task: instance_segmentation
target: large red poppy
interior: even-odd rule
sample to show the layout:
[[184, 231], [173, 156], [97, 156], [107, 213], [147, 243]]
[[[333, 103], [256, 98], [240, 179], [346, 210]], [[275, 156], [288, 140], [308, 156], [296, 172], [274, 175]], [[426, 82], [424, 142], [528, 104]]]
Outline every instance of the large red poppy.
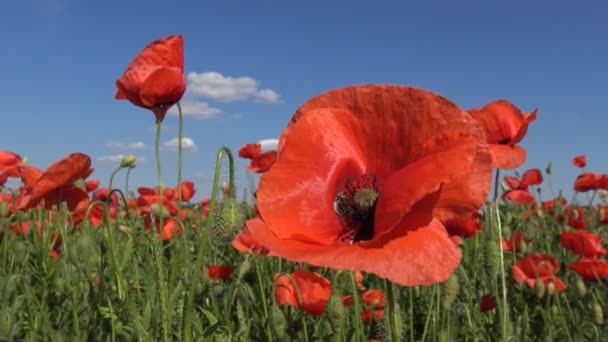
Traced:
[[[332, 292], [332, 286], [328, 279], [316, 273], [300, 269], [296, 269], [290, 276], [297, 287], [297, 291], [292, 282], [286, 275], [279, 275], [275, 280], [275, 298], [278, 305], [289, 305], [307, 312], [312, 315], [322, 315], [331, 296]], [[300, 296], [298, 297], [298, 291]]]
[[253, 144], [248, 144], [241, 146], [238, 153], [239, 157], [244, 158], [251, 159], [251, 161], [247, 168], [250, 172], [261, 173], [268, 171], [275, 161], [276, 161], [277, 153], [275, 150], [271, 150], [265, 151], [262, 147], [260, 143], [255, 143]]
[[451, 102], [435, 94], [421, 89], [387, 85], [366, 85], [336, 89], [312, 98], [298, 109], [279, 140], [278, 157], [272, 168], [261, 177], [257, 197], [258, 217], [248, 221], [247, 226], [256, 240], [268, 248], [271, 254], [291, 260], [340, 269], [361, 270], [384, 277], [403, 285], [429, 284], [445, 280], [458, 265], [461, 257], [459, 250], [449, 237], [440, 221], [472, 213], [485, 203], [491, 180], [491, 157], [482, 131], [469, 115]]
[[116, 82], [117, 90], [115, 99], [127, 99], [135, 105], [149, 109], [155, 114], [157, 122], [161, 122], [169, 108], [181, 99], [186, 89], [186, 77], [184, 73], [183, 42], [182, 36], [177, 35], [166, 37], [155, 41], [146, 46], [127, 68], [121, 77]]
[[602, 238], [599, 236], [582, 229], [580, 229], [573, 232], [562, 232], [560, 235], [560, 244], [565, 248], [570, 250], [576, 254], [585, 257], [591, 257], [593, 258], [604, 255], [608, 255], [608, 251], [602, 246]]
[[532, 254], [525, 257], [518, 259], [512, 267], [511, 272], [513, 278], [518, 282], [525, 282], [530, 288], [534, 288], [535, 282], [537, 280], [542, 281], [545, 286], [552, 282], [553, 282], [558, 293], [567, 287], [565, 283], [555, 275], [559, 270], [559, 264], [555, 258], [546, 254]]
[[584, 168], [587, 164], [586, 156], [584, 154], [575, 157], [571, 159], [573, 165], [576, 167], [580, 168]]
[[[60, 202], [64, 200], [68, 200], [68, 207], [72, 210], [76, 208], [78, 202], [88, 199], [86, 191], [73, 185], [75, 181], [88, 177], [92, 171], [90, 167], [91, 161], [89, 156], [81, 153], [73, 153], [52, 164], [43, 173], [33, 172], [39, 177], [36, 179], [30, 179], [22, 177], [26, 186], [25, 191], [16, 198], [16, 206], [19, 210], [23, 210], [31, 208], [35, 206], [42, 200], [46, 200], [46, 204]], [[28, 168], [28, 170], [36, 170], [34, 169]]]
[[509, 102], [505, 100], [498, 100], [489, 103], [483, 107], [472, 109], [468, 111], [479, 123], [484, 130], [489, 144], [494, 166], [500, 169], [511, 169], [519, 167], [525, 162], [527, 154], [526, 150], [519, 146], [516, 146], [526, 135], [529, 123], [536, 120], [537, 109], [532, 112], [523, 114], [519, 109]]

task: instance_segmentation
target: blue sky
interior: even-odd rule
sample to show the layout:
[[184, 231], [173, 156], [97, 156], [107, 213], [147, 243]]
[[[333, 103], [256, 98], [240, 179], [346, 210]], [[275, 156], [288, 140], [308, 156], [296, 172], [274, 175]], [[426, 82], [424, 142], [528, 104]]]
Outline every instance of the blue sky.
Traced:
[[[91, 155], [96, 171], [93, 176], [105, 183], [116, 163], [98, 159], [107, 156], [130, 153], [145, 158], [132, 173], [131, 185], [154, 185], [156, 177], [153, 149], [154, 121], [152, 113], [113, 98], [116, 78], [147, 43], [170, 34], [184, 35], [186, 73], [194, 73], [203, 90], [189, 94], [199, 118], [186, 117], [183, 131], [198, 147], [184, 156], [184, 178], [196, 182], [200, 198], [208, 195], [215, 152], [223, 143], [236, 150], [244, 144], [278, 136], [297, 107], [309, 97], [335, 87], [365, 83], [389, 83], [418, 86], [441, 94], [467, 110], [505, 97], [526, 112], [538, 108], [538, 120], [532, 124], [522, 145], [528, 150], [528, 161], [520, 170], [532, 167], [544, 168], [552, 160], [554, 187], [569, 190], [579, 171], [570, 165], [570, 157], [586, 152], [590, 170], [607, 173], [608, 161], [604, 138], [608, 122], [605, 106], [608, 90], [607, 4], [598, 1], [575, 5], [565, 1], [514, 1], [501, 3], [486, 1], [431, 1], [427, 2], [385, 1], [179, 1], [139, 1], [22, 0], [3, 3], [0, 13], [0, 36], [4, 44], [0, 58], [3, 71], [0, 83], [2, 128], [0, 149], [7, 149], [28, 157], [31, 163], [41, 168], [76, 150]], [[165, 185], [173, 186], [176, 181], [176, 154], [164, 146], [162, 153]], [[177, 117], [166, 117], [161, 142], [177, 137]], [[247, 186], [246, 161], [237, 160], [237, 175], [242, 186]], [[132, 144], [143, 142], [143, 149], [116, 150], [117, 143]]]

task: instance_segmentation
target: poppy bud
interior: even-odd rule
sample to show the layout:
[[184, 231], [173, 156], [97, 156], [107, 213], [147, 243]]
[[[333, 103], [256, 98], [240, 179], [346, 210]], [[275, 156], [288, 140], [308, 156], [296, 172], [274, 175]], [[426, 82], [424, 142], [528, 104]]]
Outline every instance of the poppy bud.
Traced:
[[0, 202], [0, 217], [7, 218], [9, 214], [8, 204], [5, 202]]
[[554, 282], [552, 281], [546, 285], [546, 291], [548, 295], [552, 295], [555, 294], [556, 290], [556, 286]]
[[287, 322], [285, 317], [281, 309], [277, 305], [273, 305], [271, 311], [271, 317], [272, 327], [278, 339], [282, 339], [285, 335], [287, 326]]
[[536, 278], [534, 286], [536, 295], [540, 300], [544, 295], [545, 293], [545, 287], [543, 283], [543, 282]]
[[580, 215], [578, 210], [577, 209], [573, 209], [570, 211], [571, 217], [572, 219], [576, 221], [577, 220], [580, 218]]
[[248, 274], [251, 269], [252, 265], [251, 266], [250, 254], [245, 254], [247, 255], [245, 260], [239, 265], [237, 272], [237, 278], [239, 282], [242, 279]]
[[501, 188], [503, 193], [507, 192], [511, 189], [504, 183], [501, 183]]
[[150, 212], [158, 218], [163, 217], [163, 218], [167, 218], [171, 216], [169, 209], [164, 206], [164, 205], [156, 203], [150, 205]]
[[12, 315], [11, 315], [9, 310], [3, 310], [1, 311], [0, 312], [0, 336], [7, 337], [9, 341], [13, 335], [13, 328]]
[[577, 278], [576, 285], [576, 289], [578, 296], [582, 298], [585, 297], [586, 293], [586, 287], [584, 282], [581, 278]]
[[524, 254], [526, 253], [528, 245], [527, 244], [524, 240], [522, 240], [519, 242], [518, 251]]
[[339, 296], [334, 294], [332, 295], [327, 303], [325, 313], [329, 322], [334, 333], [339, 334], [343, 331], [346, 313], [344, 306]]
[[510, 226], [506, 225], [505, 224], [502, 228], [503, 239], [508, 241], [511, 235], [511, 230]]
[[602, 199], [604, 199], [608, 198], [608, 191], [601, 190], [599, 193], [599, 197]]
[[120, 167], [125, 168], [133, 168], [135, 167], [136, 157], [132, 154], [127, 154], [129, 155], [124, 156], [121, 161], [120, 163]]
[[606, 218], [605, 210], [602, 208], [600, 208], [598, 213], [598, 217], [599, 221], [604, 222]]
[[222, 242], [231, 242], [243, 226], [245, 219], [244, 211], [240, 203], [235, 199], [231, 197], [226, 197], [219, 203], [217, 205], [214, 211], [213, 220], [213, 232], [215, 237]]
[[126, 235], [130, 235], [131, 233], [131, 231], [129, 227], [121, 224], [121, 225], [118, 226], [119, 231], [120, 231]]
[[460, 287], [457, 275], [454, 273], [442, 284], [443, 290], [443, 295], [442, 302], [444, 309], [449, 310], [452, 304], [459, 293]]
[[547, 165], [545, 172], [546, 170], [547, 175], [551, 175], [552, 171], [552, 164], [553, 163], [549, 162], [548, 167]]
[[595, 323], [598, 324], [603, 324], [604, 320], [603, 313], [603, 309], [599, 303], [595, 302], [592, 305], [593, 318]]
[[500, 253], [498, 245], [495, 241], [487, 241], [485, 248], [485, 260], [487, 273], [489, 277], [489, 280], [492, 280], [498, 275], [500, 266]]

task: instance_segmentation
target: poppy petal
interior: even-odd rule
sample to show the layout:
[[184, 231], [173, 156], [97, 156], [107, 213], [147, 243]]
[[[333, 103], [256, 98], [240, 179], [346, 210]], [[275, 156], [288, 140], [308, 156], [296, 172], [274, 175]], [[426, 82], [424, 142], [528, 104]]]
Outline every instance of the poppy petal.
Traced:
[[489, 144], [490, 152], [492, 156], [492, 162], [496, 168], [503, 169], [512, 169], [522, 166], [528, 156], [526, 150], [518, 146], [514, 146], [495, 144]]

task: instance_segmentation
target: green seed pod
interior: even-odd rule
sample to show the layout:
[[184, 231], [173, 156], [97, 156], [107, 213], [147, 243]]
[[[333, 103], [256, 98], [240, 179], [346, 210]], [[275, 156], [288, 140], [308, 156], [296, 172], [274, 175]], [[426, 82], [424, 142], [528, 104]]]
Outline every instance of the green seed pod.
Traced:
[[502, 230], [503, 239], [508, 240], [511, 234], [511, 227], [508, 225], [503, 225]]
[[325, 313], [332, 329], [335, 334], [341, 334], [344, 328], [345, 317], [346, 315], [346, 311], [338, 295], [333, 294], [330, 298], [327, 304]]
[[556, 286], [554, 282], [552, 281], [553, 282], [549, 282], [546, 286], [546, 291], [548, 295], [552, 295], [556, 293]]
[[451, 308], [452, 304], [458, 295], [460, 288], [460, 286], [457, 275], [454, 272], [443, 284], [442, 282], [443, 292], [442, 305], [445, 310], [449, 310]]
[[272, 327], [276, 335], [279, 339], [283, 338], [286, 334], [287, 322], [285, 317], [281, 309], [277, 305], [273, 305], [271, 309], [271, 317]]
[[603, 324], [604, 322], [604, 316], [603, 309], [599, 303], [595, 302], [594, 302], [592, 306], [593, 316], [594, 322], [597, 324]]
[[545, 170], [547, 175], [551, 175], [552, 173], [552, 164], [550, 161], [548, 165], [546, 168], [546, 170]]
[[231, 197], [226, 197], [216, 205], [213, 216], [213, 227], [214, 237], [220, 241], [227, 243], [233, 240], [243, 226], [245, 219], [245, 214], [241, 205], [237, 200]]
[[13, 322], [12, 317], [9, 311], [8, 310], [4, 310], [0, 312], [0, 337], [5, 338], [9, 341], [13, 340], [11, 338], [13, 334]]
[[499, 273], [500, 265], [500, 251], [498, 246], [495, 241], [487, 241], [485, 248], [485, 260], [487, 273], [490, 281], [491, 280], [495, 279]]
[[523, 240], [521, 240], [518, 247], [518, 251], [521, 253], [525, 254], [527, 250], [527, 243]]
[[9, 216], [9, 210], [7, 202], [3, 202], [5, 201], [1, 202], [0, 203], [0, 217], [5, 218]]
[[546, 289], [545, 286], [542, 281], [541, 281], [537, 279], [535, 280], [535, 284], [534, 286], [536, 295], [539, 299], [543, 298]]
[[123, 168], [131, 168], [135, 167], [136, 157], [132, 154], [130, 154], [123, 157], [120, 163], [120, 167]]
[[237, 272], [237, 277], [239, 283], [250, 271], [252, 267], [251, 259], [249, 254], [246, 254], [247, 256], [245, 260], [239, 265]]
[[165, 206], [158, 203], [155, 203], [150, 205], [150, 212], [155, 216], [158, 218], [162, 217], [163, 218], [169, 218], [171, 215], [169, 209], [165, 207]]
[[355, 193], [353, 197], [353, 201], [355, 205], [360, 212], [366, 213], [373, 208], [378, 198], [379, 194], [375, 190], [366, 188], [360, 190]]
[[581, 278], [577, 278], [576, 283], [576, 289], [577, 293], [580, 298], [584, 298], [587, 292], [586, 287], [584, 282]]

